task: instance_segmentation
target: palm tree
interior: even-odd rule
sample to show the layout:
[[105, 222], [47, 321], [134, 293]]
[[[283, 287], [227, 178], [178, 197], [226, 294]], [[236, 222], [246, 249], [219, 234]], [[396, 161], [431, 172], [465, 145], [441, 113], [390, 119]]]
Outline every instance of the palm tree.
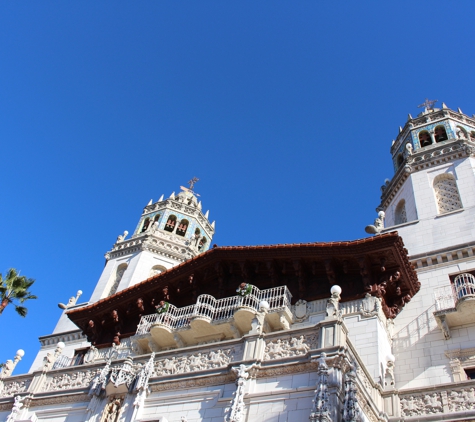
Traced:
[[[0, 315], [2, 314], [7, 305], [12, 303], [15, 301], [22, 303], [29, 299], [36, 299], [37, 297], [29, 292], [29, 289], [35, 281], [34, 279], [30, 279], [25, 276], [20, 276], [16, 269], [12, 268], [8, 270], [8, 271], [4, 279], [0, 273]], [[27, 313], [27, 308], [25, 307], [14, 304], [16, 312], [21, 316], [25, 317]]]

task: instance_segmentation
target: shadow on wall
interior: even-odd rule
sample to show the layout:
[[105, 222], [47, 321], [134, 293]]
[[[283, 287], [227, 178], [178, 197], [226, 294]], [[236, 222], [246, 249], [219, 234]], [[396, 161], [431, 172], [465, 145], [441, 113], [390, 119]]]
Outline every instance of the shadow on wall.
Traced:
[[409, 323], [397, 333], [393, 337], [393, 349], [395, 353], [401, 352], [412, 347], [424, 337], [433, 331], [438, 329], [437, 323], [433, 314], [435, 310], [435, 304], [434, 304]]

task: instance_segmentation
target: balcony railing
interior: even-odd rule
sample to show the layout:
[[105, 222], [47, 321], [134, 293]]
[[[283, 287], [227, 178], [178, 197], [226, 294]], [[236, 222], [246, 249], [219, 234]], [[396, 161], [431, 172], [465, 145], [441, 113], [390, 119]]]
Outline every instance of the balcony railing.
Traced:
[[468, 273], [464, 273], [456, 276], [454, 280], [453, 284], [438, 288], [434, 291], [436, 311], [440, 311], [455, 308], [458, 301], [468, 297], [475, 297], [475, 276]]
[[232, 317], [235, 311], [242, 308], [248, 308], [254, 311], [258, 311], [259, 305], [262, 301], [266, 301], [269, 305], [269, 312], [277, 312], [286, 310], [290, 312], [291, 301], [292, 295], [285, 285], [260, 291], [257, 287], [253, 286], [251, 292], [245, 296], [234, 296], [216, 300], [213, 296], [205, 294], [198, 296], [196, 304], [187, 306], [179, 309], [170, 303], [167, 313], [146, 315], [142, 317], [138, 325], [136, 335], [147, 334], [153, 324], [161, 324], [173, 330], [178, 329], [182, 329], [190, 327], [190, 322], [195, 318], [205, 318], [210, 320], [210, 322], [217, 322], [226, 320]]

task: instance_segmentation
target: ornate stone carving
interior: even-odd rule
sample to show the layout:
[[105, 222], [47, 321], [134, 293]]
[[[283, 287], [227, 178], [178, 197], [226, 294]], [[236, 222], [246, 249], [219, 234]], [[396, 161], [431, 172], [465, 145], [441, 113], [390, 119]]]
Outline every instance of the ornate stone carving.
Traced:
[[31, 383], [32, 379], [26, 379], [26, 380], [7, 382], [4, 383], [4, 386], [0, 393], [0, 397], [4, 397], [13, 396], [13, 395], [27, 391], [29, 386]]
[[453, 390], [447, 394], [448, 403], [450, 411], [455, 412], [462, 411], [471, 410], [475, 409], [475, 391], [474, 387], [469, 389], [462, 389], [458, 391]]
[[373, 234], [377, 234], [381, 232], [384, 228], [384, 221], [385, 215], [384, 211], [379, 211], [378, 216], [375, 220], [373, 225], [367, 225], [365, 229], [366, 233]]
[[137, 376], [135, 384], [134, 389], [137, 393], [136, 398], [133, 404], [135, 408], [139, 409], [142, 408], [146, 397], [149, 391], [149, 387], [148, 385], [150, 377], [153, 376], [154, 370], [154, 363], [155, 353], [152, 353], [150, 358], [146, 365], [141, 368]]
[[369, 293], [366, 293], [365, 297], [362, 301], [362, 303], [361, 314], [366, 317], [370, 317], [378, 315], [382, 309], [381, 304], [381, 298], [373, 296]]
[[43, 391], [56, 391], [77, 388], [83, 388], [89, 386], [91, 382], [96, 375], [100, 371], [98, 368], [94, 370], [76, 371], [69, 373], [65, 373], [57, 375], [47, 379], [46, 383], [44, 384]]
[[309, 309], [307, 307], [307, 301], [300, 299], [295, 303], [294, 308], [294, 313], [295, 321], [297, 322], [301, 322], [308, 318]]
[[177, 374], [191, 372], [216, 368], [226, 366], [234, 359], [234, 349], [223, 350], [211, 351], [207, 353], [199, 353], [195, 355], [182, 356], [178, 358], [174, 357], [161, 360], [155, 363], [155, 372], [157, 376]]
[[123, 397], [110, 397], [109, 402], [106, 406], [104, 410], [100, 422], [117, 422], [120, 416], [124, 399]]
[[131, 357], [128, 357], [122, 365], [117, 367], [112, 368], [110, 376], [110, 381], [116, 388], [124, 384], [126, 385], [127, 389], [130, 389], [135, 377], [135, 370], [133, 366], [133, 362]]
[[360, 421], [361, 417], [359, 409], [357, 405], [358, 404], [357, 397], [356, 374], [353, 368], [345, 375], [345, 394], [342, 418], [343, 422], [353, 422]]
[[313, 407], [309, 418], [311, 422], [331, 422], [331, 419], [328, 404], [329, 399], [328, 394], [328, 366], [326, 363], [326, 354], [322, 352], [321, 356], [315, 361], [318, 363], [317, 382]]
[[403, 417], [419, 416], [429, 414], [435, 414], [443, 412], [441, 396], [437, 393], [433, 393], [432, 395], [428, 394], [416, 396], [410, 396], [402, 398], [400, 402], [401, 404], [401, 412]]
[[306, 354], [308, 351], [317, 347], [318, 335], [311, 335], [307, 336], [301, 335], [301, 336], [288, 339], [278, 339], [275, 342], [271, 341], [267, 342], [264, 354], [264, 360], [280, 359], [290, 357]]
[[23, 401], [27, 398], [25, 397], [15, 396], [14, 403], [11, 412], [8, 417], [7, 416], [6, 422], [13, 422], [19, 415], [20, 411], [23, 406]]
[[231, 402], [230, 408], [227, 409], [227, 415], [225, 419], [226, 422], [239, 422], [244, 419], [245, 409], [244, 399], [245, 387], [245, 383], [249, 376], [249, 371], [257, 366], [256, 364], [248, 365], [248, 366], [242, 364], [237, 367], [232, 368], [232, 371], [237, 375], [236, 384], [237, 387], [235, 393], [233, 393], [233, 398]]

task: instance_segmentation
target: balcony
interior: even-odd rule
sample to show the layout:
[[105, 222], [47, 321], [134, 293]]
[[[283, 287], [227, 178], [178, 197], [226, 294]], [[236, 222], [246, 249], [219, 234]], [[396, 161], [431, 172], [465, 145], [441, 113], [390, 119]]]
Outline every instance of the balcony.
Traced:
[[464, 273], [456, 276], [452, 284], [435, 289], [434, 293], [435, 299], [435, 310], [434, 315], [439, 326], [443, 332], [446, 339], [450, 339], [450, 327], [454, 327], [466, 324], [475, 321], [475, 276], [469, 273]]
[[[178, 308], [171, 304], [166, 313], [143, 316], [139, 322], [136, 334], [133, 339], [137, 341], [143, 352], [156, 351], [188, 345], [201, 344], [240, 337], [252, 330], [271, 332], [289, 328], [292, 321], [291, 304], [292, 295], [286, 286], [282, 286], [264, 290], [260, 290], [253, 285], [251, 292], [245, 296], [236, 296], [218, 299], [206, 294], [198, 296], [196, 304]], [[262, 305], [267, 309], [262, 312], [257, 313]]]

